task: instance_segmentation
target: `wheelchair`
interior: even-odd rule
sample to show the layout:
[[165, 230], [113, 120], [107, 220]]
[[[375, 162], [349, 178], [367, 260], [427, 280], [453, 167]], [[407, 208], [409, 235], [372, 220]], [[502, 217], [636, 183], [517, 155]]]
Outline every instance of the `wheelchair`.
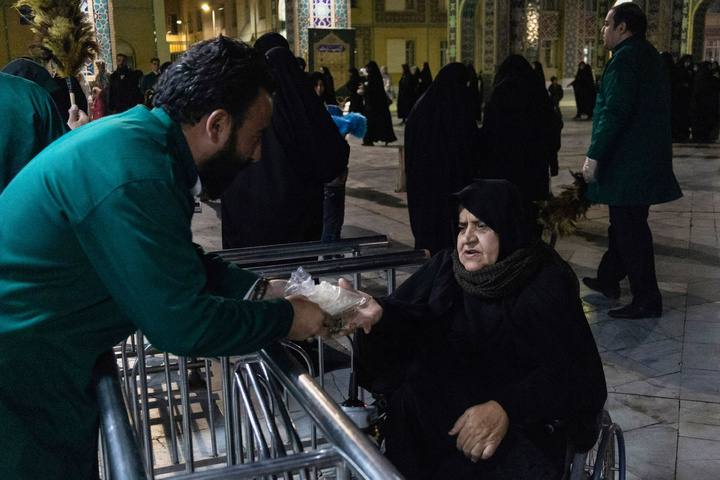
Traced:
[[574, 452], [571, 446], [568, 447], [565, 473], [562, 480], [625, 480], [626, 474], [625, 444], [622, 429], [617, 424], [613, 423], [608, 412], [604, 410], [602, 414], [599, 437], [597, 442], [589, 452]]

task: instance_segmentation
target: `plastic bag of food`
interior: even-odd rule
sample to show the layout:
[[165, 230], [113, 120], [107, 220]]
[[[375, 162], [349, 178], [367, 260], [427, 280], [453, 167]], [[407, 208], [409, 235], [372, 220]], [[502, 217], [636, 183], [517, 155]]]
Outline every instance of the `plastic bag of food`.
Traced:
[[366, 300], [364, 297], [357, 293], [345, 290], [337, 286], [325, 281], [315, 284], [311, 276], [300, 266], [291, 276], [286, 285], [285, 290], [285, 295], [303, 295], [313, 302], [318, 304], [323, 310], [336, 319], [336, 323], [331, 332], [339, 331], [345, 325], [342, 320], [342, 316], [354, 308], [363, 304]]

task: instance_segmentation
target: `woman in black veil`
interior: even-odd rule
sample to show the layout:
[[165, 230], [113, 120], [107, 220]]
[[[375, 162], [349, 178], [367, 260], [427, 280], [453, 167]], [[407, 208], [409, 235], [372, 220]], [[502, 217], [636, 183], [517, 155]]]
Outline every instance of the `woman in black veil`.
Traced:
[[418, 80], [417, 92], [418, 98], [426, 91], [428, 90], [432, 83], [433, 79], [430, 68], [428, 62], [424, 62], [422, 69], [420, 72]]
[[[291, 51], [283, 47], [276, 47], [267, 51], [268, 65], [278, 85], [274, 96], [272, 122], [262, 137], [262, 157], [259, 162], [251, 163], [239, 173], [221, 199], [223, 249], [252, 246], [320, 240], [323, 226], [324, 183], [329, 182], [342, 173], [347, 166], [349, 155], [349, 145], [342, 136], [320, 99], [311, 88]], [[282, 221], [282, 228], [274, 228], [272, 220]]]
[[469, 84], [469, 70], [460, 63], [451, 63], [441, 69], [432, 85], [418, 101], [410, 114], [405, 131], [405, 167], [409, 215], [416, 249], [428, 249], [432, 255], [445, 248], [452, 247], [455, 243], [450, 226], [458, 214], [450, 194], [459, 190], [470, 182], [477, 172], [479, 131], [476, 122], [475, 97]]
[[330, 71], [328, 67], [322, 65], [321, 69], [324, 79], [324, 88], [323, 99], [327, 105], [338, 105], [334, 85], [334, 80]]
[[402, 64], [402, 75], [398, 84], [397, 109], [397, 116], [401, 121], [401, 125], [405, 123], [414, 104], [413, 97], [414, 99], [414, 93], [411, 89], [411, 74], [408, 64]]
[[454, 224], [456, 246], [439, 252], [386, 298], [374, 298], [364, 294], [367, 302], [348, 319], [350, 326], [359, 327], [354, 338], [355, 366], [358, 384], [387, 398], [385, 433], [386, 456], [408, 480], [455, 479], [558, 480], [562, 475], [569, 439], [577, 451], [588, 451], [599, 437], [597, 423], [607, 395], [601, 360], [582, 307], [577, 277], [568, 264], [542, 240], [532, 241], [525, 229], [522, 201], [516, 187], [505, 180], [479, 180], [454, 195], [459, 203]]
[[363, 96], [358, 91], [362, 82], [360, 75], [357, 69], [353, 67], [349, 69], [349, 77], [348, 81], [345, 85], [349, 99], [350, 104], [349, 107], [349, 111], [361, 114], [364, 114]]
[[511, 55], [501, 64], [495, 77], [493, 86], [485, 105], [483, 126], [481, 130], [481, 155], [479, 173], [482, 179], [507, 179], [518, 187], [524, 199], [529, 230], [536, 236], [541, 236], [542, 228], [537, 224], [538, 208], [534, 202], [545, 200], [549, 197], [550, 174], [558, 175], [557, 153], [560, 147], [560, 135], [563, 122], [554, 111], [549, 95], [526, 59], [518, 55]]
[[365, 110], [365, 114], [367, 121], [367, 132], [363, 140], [363, 145], [368, 146], [372, 146], [375, 141], [385, 142], [386, 145], [397, 140], [392, 127], [392, 120], [389, 109], [390, 101], [386, 94], [382, 77], [378, 65], [374, 60], [367, 64], [366, 68], [368, 73], [367, 82], [364, 90]]

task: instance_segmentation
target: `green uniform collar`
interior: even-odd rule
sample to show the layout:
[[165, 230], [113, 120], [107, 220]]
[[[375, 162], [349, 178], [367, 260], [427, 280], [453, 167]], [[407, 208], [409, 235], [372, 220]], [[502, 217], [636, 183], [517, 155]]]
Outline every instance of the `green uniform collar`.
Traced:
[[195, 186], [198, 180], [197, 168], [193, 157], [186, 139], [178, 122], [173, 121], [165, 111], [161, 108], [154, 108], [150, 111], [161, 122], [167, 127], [168, 146], [177, 162], [184, 176], [184, 185], [190, 190]]

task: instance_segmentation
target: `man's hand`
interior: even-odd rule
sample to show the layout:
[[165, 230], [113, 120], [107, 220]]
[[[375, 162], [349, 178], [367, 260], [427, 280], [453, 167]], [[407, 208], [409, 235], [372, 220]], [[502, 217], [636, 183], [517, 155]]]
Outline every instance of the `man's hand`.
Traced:
[[293, 323], [287, 338], [291, 340], [305, 340], [313, 335], [317, 335], [325, 338], [329, 338], [329, 329], [333, 326], [334, 322], [331, 316], [321, 309], [318, 305], [301, 295], [293, 295], [286, 298], [291, 302], [294, 312]]
[[583, 166], [583, 177], [587, 183], [591, 183], [595, 182], [595, 172], [597, 165], [597, 161], [586, 157], [585, 162]]
[[79, 107], [74, 103], [68, 111], [69, 115], [69, 119], [67, 123], [68, 127], [72, 130], [88, 123], [89, 122], [89, 118], [85, 112], [79, 109]]
[[484, 461], [492, 456], [506, 434], [509, 426], [509, 419], [505, 411], [500, 404], [494, 401], [489, 402], [471, 407], [464, 412], [450, 431], [449, 435], [458, 435], [456, 446], [473, 462], [477, 462], [481, 457]]
[[366, 299], [365, 303], [354, 309], [345, 315], [346, 324], [339, 333], [335, 334], [336, 337], [349, 335], [357, 330], [361, 326], [366, 333], [370, 333], [371, 327], [381, 319], [383, 311], [379, 304], [374, 299], [374, 298], [366, 293], [355, 290], [349, 282], [341, 278], [338, 283], [340, 288], [357, 293]]

